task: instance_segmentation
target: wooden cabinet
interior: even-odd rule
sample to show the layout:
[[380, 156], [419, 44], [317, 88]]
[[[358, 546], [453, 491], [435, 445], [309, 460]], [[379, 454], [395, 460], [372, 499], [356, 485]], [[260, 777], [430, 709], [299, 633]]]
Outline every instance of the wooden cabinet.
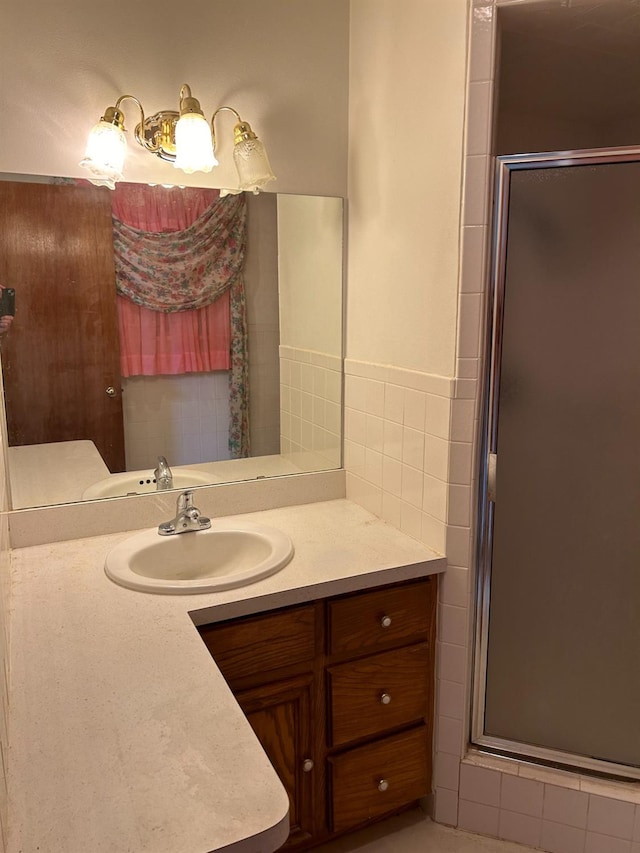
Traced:
[[339, 746], [378, 734], [387, 730], [422, 721], [428, 714], [427, 702], [429, 693], [425, 688], [424, 674], [429, 667], [429, 646], [423, 643], [337, 665], [328, 669], [330, 742], [332, 746]]
[[429, 638], [434, 624], [435, 603], [434, 592], [436, 582], [434, 576], [420, 582], [382, 588], [328, 600], [327, 605], [328, 629], [328, 653], [332, 656], [356, 656], [394, 646], [407, 644], [420, 638]]
[[236, 697], [288, 793], [290, 801], [290, 836], [284, 848], [304, 849], [326, 836], [324, 763], [324, 716], [322, 679], [317, 677], [322, 665], [322, 603], [313, 603], [198, 628], [202, 638]]
[[424, 724], [399, 734], [386, 737], [372, 743], [329, 757], [331, 786], [333, 791], [332, 804], [332, 828], [336, 834], [399, 809], [427, 794], [430, 783], [430, 756], [431, 746], [428, 729]]
[[246, 687], [252, 687], [260, 683], [277, 680], [294, 673], [313, 671], [316, 651], [316, 608], [311, 604], [199, 628], [201, 636], [231, 688], [236, 692]]
[[305, 849], [401, 809], [429, 793], [431, 782], [432, 724], [436, 597], [436, 575], [417, 581], [393, 585], [200, 628], [201, 636], [236, 696], [289, 795], [291, 831], [285, 849]]
[[315, 801], [315, 753], [313, 743], [313, 674], [265, 685], [236, 694], [238, 701], [289, 795], [290, 803], [290, 834], [287, 846], [302, 846], [304, 842], [311, 841], [316, 831], [313, 805]]

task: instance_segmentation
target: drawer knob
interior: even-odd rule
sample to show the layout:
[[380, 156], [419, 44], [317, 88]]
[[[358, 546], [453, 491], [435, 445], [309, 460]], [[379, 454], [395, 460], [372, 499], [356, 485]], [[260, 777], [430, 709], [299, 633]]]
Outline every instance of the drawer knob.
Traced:
[[378, 783], [377, 787], [380, 792], [385, 792], [388, 790], [389, 786], [389, 782], [385, 779], [381, 779]]
[[307, 773], [312, 771], [314, 767], [314, 762], [312, 759], [308, 758], [303, 761], [303, 766], [302, 764], [303, 770], [306, 774]]
[[390, 704], [391, 702], [391, 695], [385, 692], [381, 694], [380, 699], [381, 704], [386, 705]]
[[391, 626], [392, 622], [392, 620], [390, 616], [386, 615], [384, 615], [381, 620], [381, 625], [383, 628], [387, 628]]

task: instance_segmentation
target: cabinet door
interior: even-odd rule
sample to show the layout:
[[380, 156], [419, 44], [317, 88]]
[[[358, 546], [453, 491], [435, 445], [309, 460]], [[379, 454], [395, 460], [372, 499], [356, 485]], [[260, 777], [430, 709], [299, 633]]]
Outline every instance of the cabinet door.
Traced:
[[313, 676], [309, 675], [275, 683], [239, 693], [237, 699], [288, 793], [290, 801], [290, 836], [283, 849], [308, 843], [312, 837], [320, 831], [322, 820], [317, 822], [314, 813], [314, 802], [320, 798], [316, 796], [320, 766], [313, 748]]

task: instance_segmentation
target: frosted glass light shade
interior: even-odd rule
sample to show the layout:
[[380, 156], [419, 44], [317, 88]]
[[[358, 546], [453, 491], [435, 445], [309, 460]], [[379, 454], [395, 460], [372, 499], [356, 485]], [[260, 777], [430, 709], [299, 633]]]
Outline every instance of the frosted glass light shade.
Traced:
[[202, 115], [195, 113], [188, 113], [181, 116], [176, 124], [175, 131], [176, 157], [174, 166], [189, 174], [197, 171], [210, 172], [213, 167], [219, 165], [214, 153], [210, 126]]
[[257, 192], [265, 187], [268, 182], [275, 179], [264, 146], [258, 138], [250, 138], [235, 142], [233, 154], [234, 160], [239, 177], [239, 186], [241, 190]]
[[126, 151], [126, 138], [124, 132], [117, 126], [109, 122], [101, 120], [91, 131], [88, 139], [84, 157], [79, 165], [87, 169], [92, 173], [93, 177], [89, 179], [94, 185], [108, 187], [115, 190], [115, 183], [123, 178], [122, 173]]

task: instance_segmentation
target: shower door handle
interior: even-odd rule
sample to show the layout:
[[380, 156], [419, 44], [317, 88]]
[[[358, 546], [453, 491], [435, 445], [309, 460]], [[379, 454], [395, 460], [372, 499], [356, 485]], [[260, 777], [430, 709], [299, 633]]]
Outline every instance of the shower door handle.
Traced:
[[489, 501], [495, 502], [496, 498], [496, 483], [497, 461], [497, 454], [493, 453], [488, 453], [487, 472], [487, 497]]

